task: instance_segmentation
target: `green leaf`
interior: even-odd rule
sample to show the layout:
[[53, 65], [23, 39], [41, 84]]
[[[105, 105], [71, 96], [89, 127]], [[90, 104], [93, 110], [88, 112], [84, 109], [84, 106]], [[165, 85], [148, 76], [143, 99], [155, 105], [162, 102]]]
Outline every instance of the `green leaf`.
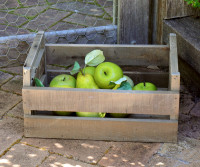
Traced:
[[103, 51], [99, 50], [94, 50], [92, 51], [86, 55], [85, 60], [85, 64], [89, 66], [96, 66], [101, 63], [105, 60], [105, 58], [103, 54]]
[[70, 74], [73, 75], [79, 72], [80, 70], [80, 66], [78, 62], [76, 61], [75, 61], [73, 69], [70, 71]]
[[120, 84], [125, 81], [127, 81], [127, 78], [125, 77], [120, 78], [119, 80], [115, 81], [110, 81], [110, 85], [114, 83], [115, 84]]
[[132, 90], [132, 88], [130, 84], [126, 81], [123, 81], [120, 86], [117, 90]]

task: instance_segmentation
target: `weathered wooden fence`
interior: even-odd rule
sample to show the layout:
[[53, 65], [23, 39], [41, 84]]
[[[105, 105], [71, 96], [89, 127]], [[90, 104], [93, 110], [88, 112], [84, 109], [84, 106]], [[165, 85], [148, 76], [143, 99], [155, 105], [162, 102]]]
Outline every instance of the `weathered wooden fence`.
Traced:
[[163, 19], [169, 19], [181, 17], [190, 16], [197, 12], [196, 10], [189, 6], [187, 4], [184, 0], [114, 0], [114, 23], [118, 25], [118, 43], [123, 44], [131, 44], [129, 43], [135, 44], [162, 43], [163, 25]]

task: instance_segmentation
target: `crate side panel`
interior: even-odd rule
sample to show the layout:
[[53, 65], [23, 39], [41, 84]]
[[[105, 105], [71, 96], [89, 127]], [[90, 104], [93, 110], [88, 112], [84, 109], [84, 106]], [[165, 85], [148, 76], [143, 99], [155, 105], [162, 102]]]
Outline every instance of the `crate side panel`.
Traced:
[[106, 61], [110, 61], [119, 65], [131, 65], [146, 66], [150, 65], [163, 66], [168, 66], [169, 58], [169, 47], [165, 45], [161, 46], [151, 45], [138, 45], [134, 46], [128, 45], [77, 45], [54, 45], [48, 44], [46, 45], [47, 57], [47, 64], [56, 64], [63, 65], [68, 66], [66, 65], [74, 64], [74, 61], [78, 61], [80, 63], [84, 63], [84, 59], [87, 53], [88, 53], [95, 49], [99, 49], [103, 51]]
[[166, 91], [128, 91], [112, 90], [90, 89], [84, 89], [62, 88], [50, 88], [28, 87], [23, 87], [23, 99], [24, 109], [33, 110], [38, 110], [61, 111], [76, 111], [95, 112], [118, 113], [130, 113], [139, 114], [162, 115], [174, 115], [175, 111], [177, 111], [177, 105], [179, 102], [179, 96], [178, 92]]
[[25, 123], [25, 136], [28, 137], [53, 138], [76, 139], [85, 139], [100, 140], [123, 141], [131, 141], [154, 142], [177, 142], [177, 135], [178, 123], [177, 121], [155, 120], [134, 120], [134, 119], [126, 121], [126, 119], [114, 119], [80, 118], [73, 117], [73, 118], [54, 117], [42, 116], [44, 117], [32, 116], [27, 116], [24, 121]]

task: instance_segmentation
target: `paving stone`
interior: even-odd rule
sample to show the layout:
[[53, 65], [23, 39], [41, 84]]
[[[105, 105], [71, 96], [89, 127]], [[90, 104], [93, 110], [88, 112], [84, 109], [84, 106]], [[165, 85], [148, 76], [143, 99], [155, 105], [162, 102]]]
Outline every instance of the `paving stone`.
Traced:
[[29, 146], [20, 143], [15, 145], [5, 154], [5, 155], [0, 158], [0, 166], [2, 165], [5, 167], [11, 166], [16, 167], [14, 166], [23, 167], [34, 167], [40, 165], [45, 158], [49, 155], [48, 151], [47, 151]]
[[[57, 10], [50, 9], [45, 12], [39, 15], [39, 16], [32, 20], [26, 25], [22, 26], [25, 28], [34, 30], [38, 30], [39, 25], [45, 25], [45, 28], [47, 28], [52, 25], [56, 23], [58, 21], [65, 17], [69, 14], [69, 12], [65, 12]], [[41, 29], [41, 28], [40, 26], [40, 30], [43, 30], [45, 29]]]
[[84, 25], [89, 26], [102, 26], [110, 24], [112, 24], [112, 22], [108, 20], [103, 20], [105, 19], [89, 16], [80, 14], [76, 14], [76, 13], [64, 19], [63, 21], [75, 23]]
[[100, 160], [99, 165], [106, 166], [121, 166], [125, 167], [136, 166], [145, 166], [149, 160], [157, 151], [160, 147], [160, 144], [154, 143], [155, 144], [143, 143], [125, 142], [116, 142], [118, 143], [114, 143], [114, 145], [108, 153]]
[[200, 118], [198, 117], [191, 117], [188, 121], [183, 123], [179, 124], [179, 133], [187, 137], [195, 138], [196, 139], [200, 139]]
[[44, 148], [52, 152], [61, 154], [68, 157], [73, 157], [74, 159], [83, 161], [89, 163], [97, 163], [105, 153], [111, 146], [112, 143], [110, 142], [97, 141], [77, 140], [69, 140], [49, 139], [39, 139], [29, 138], [25, 138], [21, 141], [24, 143], [27, 143], [31, 145], [38, 146], [36, 147]]
[[183, 95], [183, 92], [180, 96], [180, 108], [179, 112], [182, 114], [189, 114], [190, 110], [194, 107], [195, 104], [193, 100], [193, 96], [189, 93], [184, 93]]
[[[43, 5], [45, 6], [35, 6], [27, 8], [21, 8], [14, 10], [14, 13], [22, 16], [34, 16], [39, 13], [46, 9], [48, 6], [46, 5], [47, 6]], [[34, 2], [33, 0], [32, 2]], [[35, 12], [36, 10], [36, 14]]]
[[7, 0], [5, 4], [6, 7], [9, 8], [15, 8], [19, 7], [19, 3], [15, 0]]
[[174, 158], [168, 157], [160, 156], [156, 154], [148, 163], [146, 166], [149, 167], [174, 167], [178, 165], [181, 165], [179, 166], [183, 167], [181, 166], [186, 164], [178, 160], [172, 159]]
[[11, 78], [13, 77], [13, 76], [7, 73], [5, 73], [1, 71], [0, 72], [0, 86], [6, 82]]
[[190, 114], [195, 117], [200, 117], [200, 102], [197, 102], [199, 103], [195, 104], [194, 108], [191, 110]]
[[23, 66], [18, 66], [14, 67], [2, 68], [3, 70], [11, 73], [16, 74], [23, 75]]
[[55, 154], [50, 156], [40, 165], [38, 166], [41, 167], [45, 167], [49, 166], [54, 167], [62, 167], [60, 166], [65, 167], [65, 166], [68, 167], [66, 166], [73, 167], [97, 167], [96, 165], [92, 165], [78, 161], [77, 161], [70, 159], [67, 158], [62, 156], [56, 155]]
[[171, 157], [171, 158], [179, 160], [190, 163], [191, 162], [198, 161], [200, 158], [200, 141], [191, 138], [181, 137], [179, 140], [178, 144], [165, 143], [161, 148], [158, 153], [162, 156]]
[[73, 24], [65, 22], [60, 22], [58, 23], [52, 27], [47, 30], [50, 31], [55, 31], [68, 30], [73, 29], [84, 28], [86, 27], [77, 24]]
[[97, 1], [101, 6], [106, 7], [112, 7], [113, 5], [113, 0], [97, 0]]
[[21, 96], [16, 95], [11, 93], [3, 92], [5, 91], [0, 91], [0, 98], [1, 96], [0, 101], [0, 118], [10, 109], [14, 106], [21, 101]]
[[64, 3], [58, 3], [54, 5], [52, 5], [53, 8], [69, 11], [75, 12], [78, 13], [86, 14], [97, 16], [101, 16], [104, 12], [101, 8], [95, 5], [82, 3], [83, 2], [68, 2]]
[[199, 167], [200, 165], [200, 161], [196, 162], [194, 162], [187, 164], [185, 164], [183, 165], [184, 164], [176, 166], [177, 167]]
[[1, 89], [16, 93], [21, 95], [22, 93], [23, 79], [23, 77], [19, 75], [16, 76], [1, 87], [3, 88]]
[[[3, 120], [0, 121], [0, 158], [4, 151], [5, 151], [14, 143], [18, 140], [22, 138], [23, 134], [23, 121], [24, 120], [10, 117], [4, 117]], [[0, 162], [0, 166], [2, 165]]]
[[10, 116], [19, 117], [17, 118], [22, 118], [23, 119], [24, 118], [23, 107], [23, 103], [21, 102], [14, 107], [14, 108], [9, 111], [8, 111], [7, 115]]

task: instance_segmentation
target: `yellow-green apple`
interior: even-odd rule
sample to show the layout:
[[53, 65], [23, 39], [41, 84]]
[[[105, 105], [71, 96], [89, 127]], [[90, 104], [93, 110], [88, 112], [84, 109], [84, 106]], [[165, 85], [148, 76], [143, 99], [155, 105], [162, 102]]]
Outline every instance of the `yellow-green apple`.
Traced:
[[101, 117], [101, 118], [105, 117], [106, 113], [104, 113], [98, 112], [100, 113], [96, 112], [76, 112], [76, 115], [80, 117]]
[[82, 73], [81, 71], [77, 74], [77, 78], [80, 74], [82, 74], [83, 71], [83, 74], [89, 74], [93, 76], [94, 78], [95, 67], [91, 66], [88, 67], [86, 67], [82, 69]]
[[137, 90], [148, 91], [153, 91], [157, 90], [157, 88], [153, 83], [147, 82], [142, 82], [140, 83], [139, 83], [133, 87], [133, 90]]
[[123, 77], [123, 72], [121, 68], [116, 64], [111, 62], [104, 62], [100, 64], [96, 67], [94, 75], [94, 78], [96, 83], [100, 88], [105, 89], [111, 89], [116, 86], [114, 84], [110, 84], [111, 81], [115, 81], [114, 82], [118, 80]]
[[91, 89], [99, 89], [99, 88], [95, 82], [93, 77], [91, 76], [93, 75], [88, 74], [82, 75], [84, 74], [80, 73], [77, 78], [76, 84], [76, 88], [80, 88]]
[[[49, 86], [51, 87], [64, 88], [75, 88], [76, 82], [76, 80], [73, 76], [65, 74], [61, 74], [57, 76], [52, 79], [52, 81], [51, 81]], [[52, 112], [57, 115], [63, 116], [67, 116], [72, 114], [72, 112], [56, 111]]]

